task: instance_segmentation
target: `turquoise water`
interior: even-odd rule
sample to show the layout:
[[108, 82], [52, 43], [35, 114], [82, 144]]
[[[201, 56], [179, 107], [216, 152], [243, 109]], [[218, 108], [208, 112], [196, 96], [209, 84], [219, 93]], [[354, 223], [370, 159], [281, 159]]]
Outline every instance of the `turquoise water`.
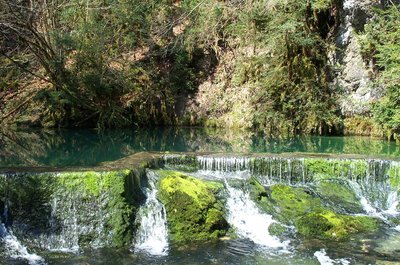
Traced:
[[0, 167], [17, 167], [52, 166], [56, 167], [71, 166], [93, 166], [106, 161], [113, 161], [138, 152], [145, 151], [194, 152], [219, 152], [272, 153], [295, 152], [341, 154], [358, 154], [362, 155], [392, 157], [400, 156], [400, 147], [395, 143], [384, 140], [361, 137], [326, 137], [308, 136], [285, 138], [273, 138], [242, 131], [198, 128], [154, 128], [152, 129], [132, 129], [99, 131], [86, 129], [6, 131], [0, 132]]

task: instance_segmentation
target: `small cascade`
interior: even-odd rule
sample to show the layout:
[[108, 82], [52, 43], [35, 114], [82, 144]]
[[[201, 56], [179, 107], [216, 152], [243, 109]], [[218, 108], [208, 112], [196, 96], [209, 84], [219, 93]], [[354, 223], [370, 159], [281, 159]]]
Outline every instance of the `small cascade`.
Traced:
[[320, 251], [316, 251], [314, 254], [314, 257], [316, 257], [318, 261], [321, 265], [335, 265], [333, 264], [349, 265], [350, 263], [351, 262], [345, 259], [340, 259], [334, 260], [329, 257], [326, 252], [325, 249], [321, 249]]
[[157, 198], [157, 190], [156, 186], [157, 176], [153, 171], [148, 171], [147, 174], [149, 182], [149, 187], [144, 191], [147, 196], [145, 205], [139, 209], [138, 218], [140, 225], [136, 237], [135, 250], [141, 250], [153, 255], [167, 255], [168, 249], [168, 234], [165, 208]]
[[[169, 155], [164, 157], [165, 166], [173, 168], [180, 169], [179, 166], [183, 164], [190, 165], [191, 172], [196, 170], [203, 175], [208, 175], [212, 172], [214, 176], [224, 178], [228, 176], [236, 178], [246, 178], [251, 175], [258, 176], [259, 181], [266, 185], [277, 183], [295, 184], [305, 184], [314, 180], [314, 177], [338, 177], [351, 179], [355, 181], [366, 178], [371, 178], [375, 180], [386, 180], [389, 170], [395, 171], [399, 171], [399, 167], [397, 162], [375, 159], [371, 159], [365, 160], [361, 159], [329, 158], [318, 158], [314, 157], [304, 158], [299, 158], [295, 157], [291, 158], [279, 156], [222, 156], [212, 155], [190, 156]], [[392, 168], [393, 165], [397, 165]]]
[[[16, 259], [23, 259], [27, 261], [31, 265], [37, 265], [46, 264], [43, 258], [36, 254], [29, 253], [28, 249], [18, 240], [16, 236], [13, 235], [12, 231], [9, 231], [4, 224], [0, 221], [0, 243], [4, 243], [7, 253], [11, 258]], [[8, 212], [7, 205], [5, 205], [3, 215], [4, 218], [7, 219]]]
[[394, 216], [400, 214], [398, 210], [399, 202], [398, 191], [390, 191], [387, 202], [387, 209], [383, 212], [386, 214]]
[[227, 172], [240, 171], [249, 170], [250, 166], [251, 159], [247, 157], [223, 157], [203, 156], [199, 156], [198, 155], [197, 160], [202, 170], [211, 171], [220, 171]]
[[228, 215], [228, 221], [237, 231], [238, 235], [248, 239], [259, 245], [264, 247], [285, 249], [289, 242], [282, 242], [276, 237], [270, 235], [268, 230], [270, 225], [277, 222], [273, 220], [271, 215], [261, 213], [255, 203], [251, 199], [249, 195], [238, 189], [231, 187], [226, 180], [225, 184], [229, 195], [227, 199]]
[[[77, 208], [76, 204], [73, 199], [69, 198], [59, 198], [55, 197], [52, 201], [51, 206], [51, 213], [49, 221], [49, 225], [52, 230], [59, 231], [56, 233], [52, 233], [48, 235], [44, 234], [40, 236], [38, 244], [47, 249], [51, 251], [64, 252], [79, 253], [79, 236], [81, 228], [78, 222], [78, 215]], [[69, 211], [61, 221], [61, 223], [57, 220], [60, 216], [60, 213], [66, 213], [64, 212]]]
[[359, 199], [362, 206], [364, 210], [368, 215], [379, 218], [385, 221], [388, 221], [388, 217], [396, 216], [400, 215], [400, 213], [397, 208], [399, 203], [398, 191], [394, 189], [389, 183], [382, 181], [375, 181], [370, 178], [368, 178], [361, 181], [348, 181], [351, 187]]

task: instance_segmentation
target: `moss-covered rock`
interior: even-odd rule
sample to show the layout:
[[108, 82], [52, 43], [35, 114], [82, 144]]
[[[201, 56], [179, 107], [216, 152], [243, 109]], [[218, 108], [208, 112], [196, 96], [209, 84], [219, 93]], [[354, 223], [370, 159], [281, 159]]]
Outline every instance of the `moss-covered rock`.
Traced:
[[295, 225], [299, 233], [305, 236], [312, 236], [320, 238], [344, 239], [353, 234], [363, 232], [371, 232], [377, 230], [378, 223], [376, 219], [364, 216], [358, 216], [340, 215], [328, 210], [320, 212], [313, 212], [300, 217], [295, 221]]
[[388, 171], [387, 172], [389, 179], [389, 181], [393, 188], [400, 189], [400, 164], [393, 162], [392, 163], [392, 164]]
[[316, 190], [324, 202], [331, 206], [331, 208], [336, 210], [340, 210], [344, 212], [357, 213], [363, 212], [362, 206], [359, 200], [354, 192], [349, 186], [346, 179], [342, 181], [336, 180], [322, 180], [316, 182]]
[[307, 213], [314, 211], [320, 211], [323, 207], [320, 199], [312, 196], [308, 193], [302, 188], [293, 187], [285, 185], [279, 184], [271, 187], [271, 199], [268, 203], [272, 203], [274, 206], [276, 218], [280, 221], [284, 223], [292, 223], [299, 217]]
[[271, 186], [269, 191], [261, 185], [253, 184], [257, 180], [253, 179], [251, 181], [254, 192], [259, 195], [256, 200], [261, 207], [275, 218], [284, 224], [295, 226], [298, 233], [304, 236], [325, 239], [341, 240], [353, 234], [373, 231], [377, 229], [379, 223], [376, 219], [369, 217], [339, 214], [327, 208], [323, 203], [319, 197], [310, 190], [300, 187], [292, 187], [287, 185], [279, 184]]
[[223, 204], [217, 199], [216, 195], [223, 187], [222, 183], [202, 181], [175, 171], [170, 171], [164, 170], [159, 172], [161, 179], [159, 185], [159, 190], [158, 197], [164, 205], [167, 213], [168, 227], [171, 241], [176, 242], [187, 242], [195, 240], [205, 240], [216, 239], [225, 235], [229, 227], [227, 222], [224, 217], [223, 208]]
[[273, 236], [277, 236], [279, 237], [287, 233], [288, 229], [288, 228], [283, 225], [279, 223], [272, 223], [268, 228], [268, 230], [269, 234]]
[[308, 158], [303, 161], [307, 171], [307, 174], [313, 177], [313, 179], [345, 178], [351, 177], [354, 178], [361, 178], [365, 177], [368, 171], [368, 162], [364, 160], [338, 159], [324, 159], [312, 158]]
[[[134, 224], [135, 214], [139, 201], [134, 201], [130, 197], [134, 198], [135, 194], [128, 194], [126, 190], [133, 189], [129, 183], [132, 184], [131, 178], [136, 179], [139, 177], [129, 170], [100, 172], [84, 172], [60, 173], [57, 178], [57, 183], [53, 197], [58, 200], [62, 197], [66, 199], [75, 202], [73, 204], [79, 216], [79, 225], [86, 228], [79, 235], [79, 246], [91, 246], [94, 241], [96, 245], [100, 245], [118, 247], [128, 246], [131, 244], [134, 230]], [[70, 204], [63, 204], [60, 200], [57, 212], [58, 218], [63, 219], [68, 218], [68, 209], [63, 209]], [[101, 231], [97, 230], [97, 226], [104, 227]]]
[[129, 170], [98, 172], [89, 171], [85, 172], [39, 173], [26, 173], [14, 174], [7, 177], [7, 185], [4, 191], [0, 188], [0, 202], [6, 195], [9, 208], [9, 215], [13, 221], [13, 231], [22, 242], [26, 241], [31, 242], [34, 237], [40, 246], [48, 245], [52, 248], [97, 247], [126, 247], [131, 246], [135, 227], [135, 214], [140, 202], [140, 176]]

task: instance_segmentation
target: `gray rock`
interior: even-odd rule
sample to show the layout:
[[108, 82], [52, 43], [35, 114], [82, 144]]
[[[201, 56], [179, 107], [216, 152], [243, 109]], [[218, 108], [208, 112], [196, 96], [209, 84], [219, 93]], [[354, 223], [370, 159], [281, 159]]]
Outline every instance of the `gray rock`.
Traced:
[[371, 103], [379, 97], [379, 93], [375, 93], [375, 89], [370, 76], [372, 72], [369, 62], [365, 62], [361, 54], [361, 48], [355, 35], [358, 32], [364, 30], [364, 26], [368, 20], [372, 18], [372, 8], [383, 4], [378, 0], [344, 0], [343, 5], [343, 11], [341, 17], [341, 24], [336, 39], [336, 45], [337, 49], [332, 59], [335, 65], [339, 66], [334, 79], [335, 86], [343, 90], [343, 97], [341, 100], [341, 111], [345, 116], [364, 115], [371, 111]]

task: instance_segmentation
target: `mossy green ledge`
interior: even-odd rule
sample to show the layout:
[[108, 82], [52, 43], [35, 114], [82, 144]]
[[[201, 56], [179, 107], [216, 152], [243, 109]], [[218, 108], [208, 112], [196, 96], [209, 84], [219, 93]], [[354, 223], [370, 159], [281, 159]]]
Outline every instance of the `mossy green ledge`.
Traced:
[[367, 233], [375, 231], [379, 225], [379, 221], [374, 218], [366, 216], [357, 216], [340, 214], [326, 207], [322, 202], [319, 197], [310, 190], [300, 187], [296, 187], [280, 184], [273, 185], [267, 189], [261, 186], [254, 177], [250, 181], [253, 192], [253, 197], [263, 210], [271, 214], [277, 220], [286, 225], [294, 225], [298, 233], [304, 236], [332, 240], [342, 240], [359, 233]]
[[227, 233], [229, 226], [224, 216], [223, 208], [223, 203], [217, 198], [217, 194], [223, 189], [223, 184], [216, 182], [204, 181], [191, 177], [179, 172], [175, 171], [162, 170], [157, 172], [160, 176], [158, 197], [164, 205], [166, 209], [170, 240], [177, 243], [186, 243], [190, 241], [201, 241], [217, 239], [223, 236]]

